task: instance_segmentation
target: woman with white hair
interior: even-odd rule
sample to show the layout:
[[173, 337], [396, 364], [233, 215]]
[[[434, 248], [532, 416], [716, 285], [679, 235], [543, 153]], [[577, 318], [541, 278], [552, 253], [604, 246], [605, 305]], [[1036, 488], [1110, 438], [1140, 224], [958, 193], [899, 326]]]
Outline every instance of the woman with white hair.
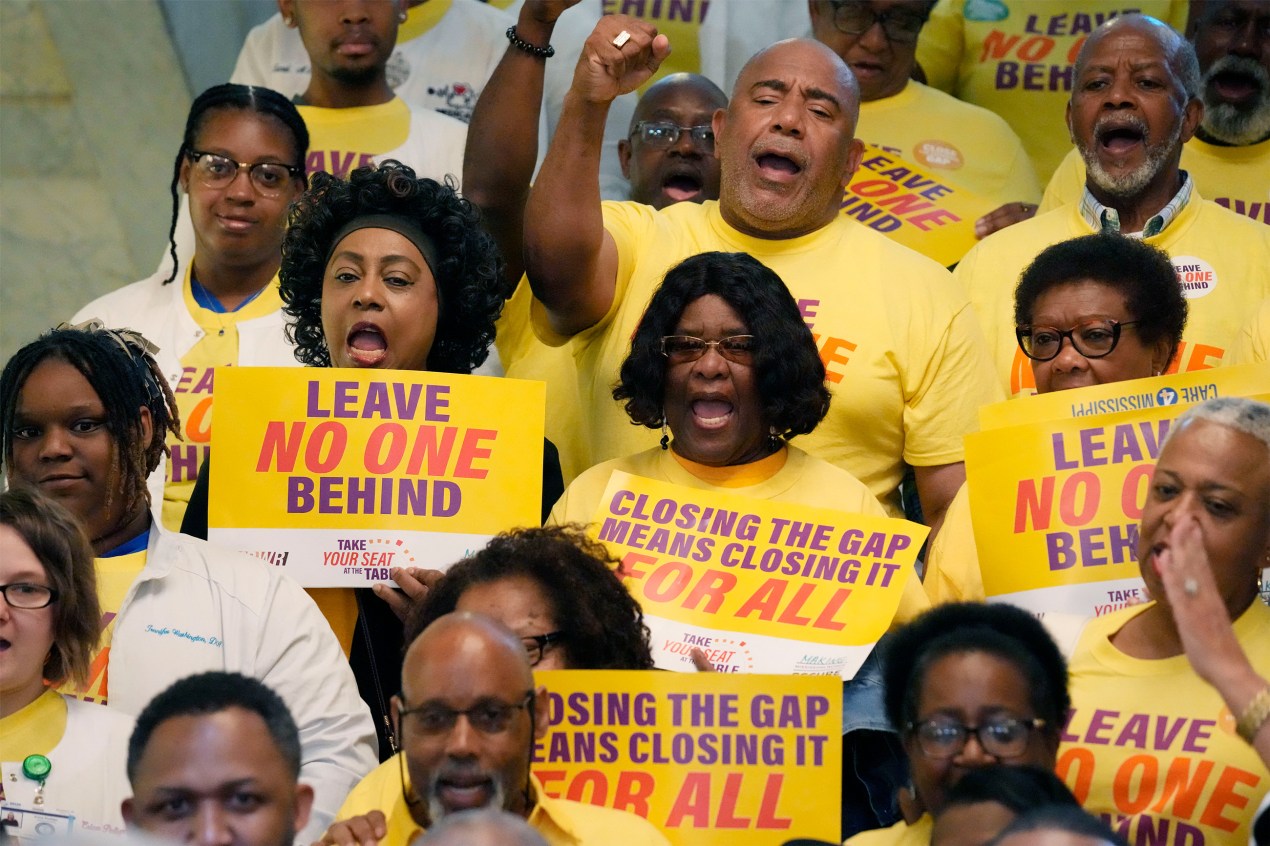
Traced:
[[1141, 520], [1138, 549], [1141, 572], [1153, 601], [1093, 620], [1086, 626], [1070, 663], [1072, 707], [1057, 768], [1088, 811], [1111, 815], [1132, 843], [1143, 831], [1200, 831], [1200, 843], [1248, 843], [1256, 811], [1270, 787], [1270, 611], [1259, 594], [1262, 570], [1270, 561], [1270, 406], [1250, 399], [1222, 397], [1191, 408], [1175, 422], [1160, 453]]

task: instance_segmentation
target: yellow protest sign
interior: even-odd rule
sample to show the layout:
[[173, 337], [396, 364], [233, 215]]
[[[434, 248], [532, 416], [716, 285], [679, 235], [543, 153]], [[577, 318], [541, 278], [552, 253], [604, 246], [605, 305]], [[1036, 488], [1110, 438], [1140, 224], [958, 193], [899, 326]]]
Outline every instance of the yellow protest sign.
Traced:
[[766, 846], [795, 838], [814, 838], [837, 842], [840, 823], [841, 759], [841, 684], [832, 677], [805, 677], [572, 670], [539, 672], [534, 678], [548, 690], [551, 729], [535, 746], [533, 770], [548, 795], [630, 811], [652, 821], [675, 846]]
[[855, 219], [945, 266], [956, 264], [976, 242], [974, 221], [995, 208], [996, 204], [948, 181], [892, 152], [866, 143], [863, 160], [846, 188], [840, 211], [844, 216]]
[[218, 368], [214, 468], [209, 481], [209, 539], [265, 558], [308, 587], [359, 586], [386, 580], [392, 566], [446, 567], [505, 528], [539, 524], [545, 397], [542, 383], [434, 373], [317, 368], [229, 368]]
[[1223, 396], [1251, 396], [1270, 391], [1270, 364], [1247, 364], [1108, 383], [1084, 388], [1030, 395], [982, 406], [979, 413], [980, 428], [984, 430], [1036, 422], [1177, 405], [1188, 405]]
[[591, 524], [591, 532], [622, 560], [618, 573], [644, 609], [657, 666], [667, 669], [691, 670], [690, 650], [700, 648], [717, 671], [740, 673], [821, 674], [851, 678], [894, 618], [907, 578], [914, 577], [913, 563], [928, 529], [903, 520], [841, 513], [836, 511], [687, 488], [614, 471]]
[[[1205, 385], [1192, 385], [1194, 373], [1121, 383], [1114, 393], [1110, 384], [1035, 397], [1043, 402], [1019, 414], [1030, 422], [971, 434], [965, 438], [967, 479], [975, 539], [985, 591], [990, 600], [1006, 601], [1039, 613], [1053, 611], [1097, 617], [1144, 598], [1137, 560], [1139, 526], [1156, 460], [1171, 423], [1186, 409], [1207, 397], [1251, 394], [1262, 401], [1270, 399], [1270, 383], [1239, 367], [1208, 370]], [[1105, 405], [1130, 409], [1116, 413], [1086, 413]], [[1031, 399], [1011, 401], [1008, 405], [1025, 405]]]

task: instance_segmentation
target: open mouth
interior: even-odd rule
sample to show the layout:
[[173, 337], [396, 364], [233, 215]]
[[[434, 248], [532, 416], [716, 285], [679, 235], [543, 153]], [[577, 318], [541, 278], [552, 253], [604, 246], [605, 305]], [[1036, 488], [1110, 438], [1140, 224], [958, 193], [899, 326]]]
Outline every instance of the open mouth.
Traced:
[[386, 358], [388, 347], [387, 339], [379, 328], [370, 324], [363, 324], [355, 325], [348, 335], [346, 344], [349, 356], [355, 366], [366, 367], [375, 367]]
[[457, 776], [437, 779], [435, 790], [436, 795], [447, 812], [454, 812], [467, 809], [487, 807], [494, 800], [496, 793], [494, 784], [489, 778]]
[[732, 415], [734, 408], [732, 403], [721, 399], [700, 399], [692, 402], [690, 406], [696, 425], [706, 429], [718, 429], [727, 425]]
[[0, 638], [0, 652], [6, 651], [10, 648], [11, 642], [4, 638]]
[[674, 202], [694, 201], [702, 197], [704, 185], [701, 177], [694, 172], [680, 171], [668, 175], [664, 181], [662, 187], [663, 193]]
[[1114, 156], [1123, 156], [1145, 143], [1146, 137], [1146, 126], [1135, 122], [1097, 129], [1098, 142], [1102, 149]]
[[1216, 74], [1212, 77], [1209, 84], [1212, 90], [1221, 99], [1225, 101], [1235, 103], [1252, 99], [1258, 96], [1262, 89], [1262, 83], [1256, 76], [1238, 71], [1227, 71]]
[[768, 178], [782, 181], [801, 173], [802, 167], [791, 158], [775, 152], [769, 152], [760, 155], [756, 158], [756, 162], [761, 172]]

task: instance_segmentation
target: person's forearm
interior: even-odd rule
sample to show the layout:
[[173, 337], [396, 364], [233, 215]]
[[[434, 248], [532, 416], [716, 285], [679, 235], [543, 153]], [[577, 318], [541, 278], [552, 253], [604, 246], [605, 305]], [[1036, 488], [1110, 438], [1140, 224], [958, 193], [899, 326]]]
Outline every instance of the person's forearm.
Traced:
[[530, 193], [525, 215], [524, 238], [525, 269], [536, 298], [546, 307], [557, 330], [566, 333], [579, 331], [598, 321], [596, 292], [590, 290], [595, 278], [604, 233], [599, 182], [599, 169], [604, 126], [610, 103], [588, 101], [572, 90], [565, 97], [559, 124], [535, 184]]
[[[540, 58], [510, 44], [479, 97], [470, 122], [465, 150], [463, 179], [464, 195], [482, 211], [488, 229], [504, 255], [509, 294], [523, 272], [522, 241], [524, 207], [538, 153], [538, 138], [546, 62], [555, 60]], [[535, 20], [526, 7], [522, 8], [516, 32], [520, 40], [543, 48], [549, 44], [555, 23]]]

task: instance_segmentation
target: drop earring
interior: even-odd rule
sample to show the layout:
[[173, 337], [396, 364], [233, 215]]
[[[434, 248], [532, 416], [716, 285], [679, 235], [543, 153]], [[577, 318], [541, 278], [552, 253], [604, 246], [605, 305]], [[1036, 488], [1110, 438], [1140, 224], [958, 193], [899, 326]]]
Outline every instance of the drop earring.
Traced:
[[404, 10], [398, 13], [398, 19], [399, 23], [405, 23], [408, 17], [408, 13]]
[[662, 450], [668, 450], [670, 441], [669, 431], [664, 410], [663, 411], [661, 425], [662, 435], [660, 441], [660, 446]]

